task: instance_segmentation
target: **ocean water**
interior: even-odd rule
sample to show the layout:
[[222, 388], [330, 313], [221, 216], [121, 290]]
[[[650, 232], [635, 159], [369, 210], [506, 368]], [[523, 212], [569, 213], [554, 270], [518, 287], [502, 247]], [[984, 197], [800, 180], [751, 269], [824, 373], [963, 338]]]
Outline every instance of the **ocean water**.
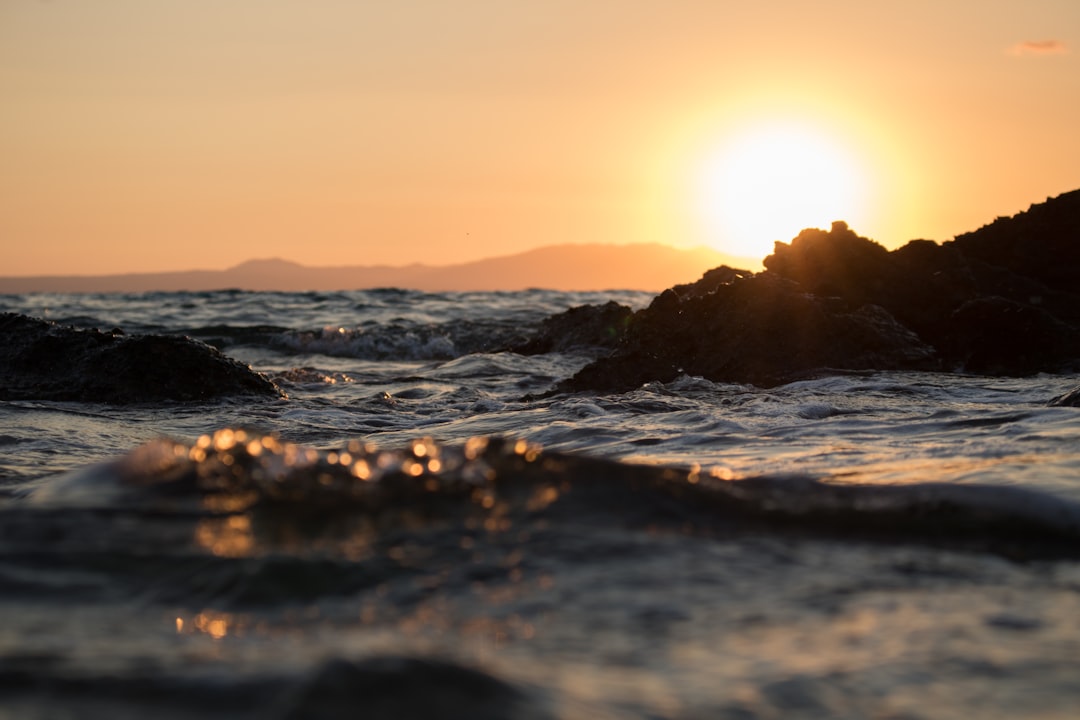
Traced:
[[426, 293], [380, 290], [331, 293], [239, 292], [0, 296], [0, 308], [84, 327], [191, 335], [271, 376], [288, 399], [134, 406], [8, 401], [0, 410], [0, 717], [393, 718], [1073, 718], [1080, 704], [1080, 409], [1046, 404], [1080, 384], [1079, 376], [1004, 378], [918, 373], [846, 374], [766, 389], [686, 377], [624, 393], [539, 396], [595, 357], [595, 348], [527, 357], [504, 350], [528, 337], [544, 317], [573, 306], [615, 300], [638, 309], [653, 298], [640, 292]]

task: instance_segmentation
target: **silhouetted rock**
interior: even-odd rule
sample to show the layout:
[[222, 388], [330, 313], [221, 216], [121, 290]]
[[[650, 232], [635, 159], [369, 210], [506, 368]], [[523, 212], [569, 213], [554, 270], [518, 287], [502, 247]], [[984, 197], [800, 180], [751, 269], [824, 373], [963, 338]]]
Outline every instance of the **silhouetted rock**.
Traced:
[[475, 720], [539, 720], [552, 717], [537, 700], [511, 685], [480, 671], [436, 659], [397, 657], [375, 657], [354, 662], [338, 659], [328, 661], [301, 687], [286, 694], [281, 700], [285, 711], [279, 716], [291, 720], [306, 720], [362, 717], [377, 720], [417, 719], [454, 720], [469, 718]]
[[1067, 393], [1052, 399], [1047, 406], [1080, 407], [1080, 387], [1077, 387]]
[[1004, 219], [942, 245], [918, 240], [890, 253], [866, 238], [859, 238], [842, 223], [836, 223], [828, 234], [818, 230], [805, 230], [788, 245], [777, 243], [775, 253], [763, 261], [766, 269], [797, 281], [808, 291], [820, 295], [838, 295], [851, 304], [872, 303], [880, 305], [937, 350], [948, 367], [976, 373], [1017, 375], [1067, 369], [1080, 355], [1080, 190], [1035, 206], [1013, 218]]
[[633, 311], [628, 307], [610, 301], [603, 305], [590, 305], [575, 307], [545, 319], [536, 334], [530, 340], [509, 349], [520, 354], [529, 355], [585, 348], [614, 348], [622, 338]]
[[763, 260], [767, 270], [797, 282], [806, 291], [820, 296], [837, 297], [854, 306], [870, 303], [881, 306], [932, 345], [952, 329], [945, 323], [950, 313], [963, 303], [980, 295], [967, 265], [955, 252], [943, 250], [942, 246], [924, 241], [917, 241], [892, 254], [882, 246], [851, 231], [845, 223], [836, 222], [828, 232], [815, 229], [804, 230], [789, 244], [776, 242], [774, 253]]
[[[1074, 294], [1080, 291], [1080, 190], [1075, 190], [1031, 207], [1026, 211], [1011, 217], [999, 217], [994, 222], [975, 231], [957, 236], [951, 244], [973, 261], [979, 261], [998, 268], [1007, 268], [1012, 275], [1029, 278], [1052, 290]], [[1073, 305], [1074, 312], [1080, 309]]]
[[895, 272], [887, 250], [876, 242], [857, 235], [843, 222], [835, 222], [828, 232], [818, 229], [805, 229], [788, 244], [777, 242], [774, 246], [774, 252], [763, 261], [765, 268], [773, 273], [795, 281], [806, 290], [818, 295], [844, 297], [850, 302], [860, 304], [871, 300], [879, 288], [893, 278]]
[[870, 304], [852, 308], [839, 301], [806, 293], [795, 282], [765, 272], [756, 276], [736, 277], [709, 293], [681, 300], [666, 293], [635, 315], [623, 342], [611, 356], [595, 361], [559, 387], [561, 391], [590, 390], [614, 391], [629, 389], [653, 380], [668, 381], [683, 373], [719, 381], [744, 382], [768, 386], [790, 381], [821, 369], [867, 370], [872, 369], [935, 369], [939, 366], [932, 350], [881, 308]]
[[996, 296], [986, 296], [969, 301], [953, 312], [949, 319], [953, 334], [942, 343], [943, 353], [963, 371], [979, 374], [1021, 376], [1048, 370], [1059, 370], [1080, 358], [1080, 333], [1042, 308]]
[[943, 244], [918, 239], [892, 252], [837, 221], [830, 230], [806, 229], [789, 243], [778, 242], [759, 275], [724, 267], [709, 271], [699, 282], [669, 288], [631, 318], [626, 335], [609, 357], [601, 358], [559, 386], [558, 390], [625, 390], [653, 380], [667, 381], [684, 372], [714, 380], [771, 385], [827, 370], [904, 370], [943, 369], [1004, 376], [1080, 369], [1080, 192], [1076, 190]]
[[704, 296], [713, 292], [719, 287], [753, 275], [751, 271], [733, 268], [725, 265], [707, 271], [703, 274], [702, 278], [693, 283], [677, 285], [665, 292], [672, 292], [681, 300]]
[[281, 397], [282, 393], [272, 382], [243, 364], [198, 341], [184, 337], [152, 335], [125, 335], [117, 329], [107, 333], [57, 325], [48, 321], [12, 313], [2, 313], [0, 317], [0, 399], [78, 401], [124, 404], [166, 401], [203, 401], [229, 396]]

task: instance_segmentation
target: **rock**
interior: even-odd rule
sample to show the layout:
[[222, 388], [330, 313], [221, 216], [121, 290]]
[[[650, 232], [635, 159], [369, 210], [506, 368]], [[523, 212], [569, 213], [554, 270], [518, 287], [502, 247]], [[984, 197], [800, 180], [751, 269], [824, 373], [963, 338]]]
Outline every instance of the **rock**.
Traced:
[[[1080, 354], [1080, 294], [1080, 277], [1074, 269], [1080, 262], [1080, 243], [1062, 243], [1060, 236], [1079, 229], [1061, 219], [1061, 208], [1070, 208], [1080, 222], [1080, 193], [1071, 193], [1016, 216], [1025, 220], [1000, 219], [992, 225], [943, 245], [917, 240], [891, 253], [870, 240], [856, 236], [842, 223], [835, 223], [831, 231], [805, 230], [788, 245], [777, 243], [776, 252], [763, 262], [768, 270], [795, 280], [810, 293], [841, 296], [851, 304], [872, 303], [882, 306], [939, 352], [946, 366], [974, 373], [1022, 375], [1040, 371], [1067, 369]], [[1047, 215], [1057, 219], [1054, 223], [1038, 223], [1030, 219]], [[1054, 273], [1049, 257], [1070, 269]], [[1033, 229], [1045, 226], [1066, 228], [1037, 234]], [[1034, 258], [1048, 258], [1041, 266]]]
[[544, 320], [535, 336], [523, 343], [508, 349], [513, 352], [526, 355], [531, 355], [577, 349], [614, 348], [623, 336], [633, 312], [629, 307], [610, 301], [603, 305], [590, 305], [575, 307]]
[[555, 391], [622, 391], [650, 381], [667, 381], [683, 373], [718, 381], [773, 385], [828, 370], [949, 370], [998, 375], [1019, 375], [1080, 370], [1080, 190], [1061, 196], [943, 244], [919, 239], [891, 252], [838, 221], [827, 231], [807, 228], [789, 243], [776, 243], [774, 253], [764, 260], [765, 272], [756, 274], [724, 267], [709, 271], [697, 282], [668, 289], [628, 321], [626, 334], [614, 350], [560, 385]]
[[968, 301], [950, 315], [952, 334], [941, 342], [944, 354], [966, 372], [989, 375], [1023, 376], [1053, 369], [1063, 369], [1080, 358], [1080, 332], [1041, 308], [996, 296], [987, 296]]
[[284, 396], [278, 387], [262, 375], [204, 343], [185, 337], [120, 333], [78, 329], [14, 313], [2, 313], [0, 317], [0, 334], [4, 338], [0, 353], [0, 399], [102, 402], [116, 404], [170, 401], [203, 401], [232, 396], [275, 398]]
[[802, 231], [790, 244], [776, 242], [774, 253], [762, 261], [767, 271], [795, 281], [806, 291], [816, 295], [841, 297], [848, 303], [856, 306], [869, 303], [879, 305], [931, 344], [949, 333], [939, 322], [962, 303], [979, 295], [973, 280], [967, 277], [968, 268], [956, 253], [945, 251], [938, 245], [917, 240], [912, 248], [891, 253], [882, 246], [851, 231], [846, 224], [837, 221], [828, 232], [812, 229]]
[[788, 244], [777, 242], [774, 246], [774, 252], [763, 261], [765, 268], [775, 274], [797, 282], [804, 290], [818, 295], [843, 297], [852, 303], [860, 304], [877, 299], [880, 289], [891, 280], [895, 272], [887, 250], [876, 242], [857, 235], [844, 222], [834, 222], [830, 230], [805, 229]]
[[860, 370], [879, 369], [904, 370], [939, 368], [934, 351], [879, 306], [852, 307], [838, 301], [806, 293], [795, 283], [766, 272], [752, 277], [737, 277], [708, 294], [677, 302], [676, 308], [661, 298], [635, 315], [624, 342], [609, 356], [594, 362], [557, 388], [561, 391], [593, 390], [616, 391], [631, 389], [651, 380], [668, 381], [684, 373], [716, 381], [741, 382], [771, 387], [826, 369]]
[[[957, 236], [951, 244], [967, 257], [997, 268], [1007, 268], [1012, 275], [1029, 278], [1052, 290], [1075, 295], [1080, 289], [1080, 190], [1076, 190], [1031, 206], [1028, 210], [1011, 217], [999, 217], [994, 222], [975, 231]], [[1075, 304], [1071, 309], [1074, 313], [1080, 310]]]
[[1080, 387], [1078, 387], [1062, 395], [1056, 397], [1049, 401], [1048, 406], [1075, 407], [1080, 407]]
[[678, 285], [674, 286], [671, 290], [679, 300], [705, 296], [713, 292], [720, 286], [729, 284], [737, 280], [752, 276], [754, 272], [733, 268], [725, 265], [707, 271], [703, 274], [702, 278], [693, 283]]
[[389, 656], [353, 661], [338, 659], [328, 661], [302, 686], [285, 694], [280, 703], [283, 710], [280, 717], [290, 720], [308, 719], [369, 718], [373, 720], [409, 719], [454, 720], [469, 718], [477, 720], [538, 720], [552, 718], [541, 702], [502, 680], [483, 672], [441, 660]]

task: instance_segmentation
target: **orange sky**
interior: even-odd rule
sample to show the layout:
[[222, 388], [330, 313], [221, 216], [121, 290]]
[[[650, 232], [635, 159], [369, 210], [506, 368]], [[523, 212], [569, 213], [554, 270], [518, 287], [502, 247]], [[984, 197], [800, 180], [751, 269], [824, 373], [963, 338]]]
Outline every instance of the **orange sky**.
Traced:
[[[759, 246], [836, 218], [891, 248], [917, 236], [943, 240], [1080, 185], [1080, 3], [1075, 0], [724, 2], [709, 0], [399, 0], [385, 3], [348, 0], [0, 0], [0, 275], [99, 273], [226, 267], [254, 257], [284, 257], [307, 264], [447, 264], [564, 242], [662, 242], [739, 252], [723, 214], [775, 215], [782, 221]], [[783, 169], [765, 172], [763, 189], [726, 209], [723, 184], [701, 180], [723, 171], [749, 176], [730, 159], [756, 128], [778, 124], [805, 130], [831, 148], [804, 163], [829, 165], [833, 153], [859, 185], [843, 218], [806, 217], [784, 206], [791, 185], [772, 181]], [[803, 169], [798, 184], [829, 187], [831, 174]]]

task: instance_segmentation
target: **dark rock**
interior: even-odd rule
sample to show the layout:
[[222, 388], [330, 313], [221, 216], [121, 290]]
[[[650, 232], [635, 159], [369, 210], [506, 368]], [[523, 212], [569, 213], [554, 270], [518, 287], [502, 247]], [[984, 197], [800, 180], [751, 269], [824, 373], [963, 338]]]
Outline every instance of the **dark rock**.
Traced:
[[2, 313], [0, 317], [0, 336], [4, 337], [0, 351], [0, 399], [104, 402], [116, 404], [169, 401], [202, 401], [231, 396], [281, 397], [282, 393], [272, 382], [243, 364], [198, 341], [185, 337], [101, 332], [57, 325], [48, 321], [12, 313]]
[[575, 307], [544, 320], [535, 336], [524, 343], [508, 348], [513, 352], [529, 355], [588, 348], [614, 348], [622, 338], [633, 313], [631, 309], [612, 301], [602, 305], [590, 305]]
[[1075, 190], [1032, 206], [1028, 210], [1011, 217], [999, 217], [992, 223], [976, 231], [957, 236], [951, 244], [967, 257], [995, 267], [1006, 268], [1014, 275], [1029, 278], [1053, 290], [1074, 294], [1080, 290], [1080, 190]]
[[[768, 270], [796, 281], [811, 294], [841, 296], [848, 304], [879, 304], [938, 351], [948, 367], [979, 373], [1020, 375], [1038, 371], [1066, 369], [1078, 355], [1077, 326], [1080, 316], [1080, 279], [1074, 267], [1080, 263], [1080, 230], [1061, 218], [1063, 208], [1070, 208], [1080, 222], [1080, 193], [1070, 193], [1016, 216], [1027, 220], [1005, 219], [942, 246], [920, 239], [890, 253], [876, 243], [858, 236], [840, 222], [829, 231], [805, 230], [788, 245], [777, 243], [775, 253], [763, 262]], [[1055, 273], [1035, 261], [1045, 257], [1044, 264], [1064, 263], [1070, 270]], [[1075, 232], [1071, 245], [1061, 241], [1061, 234]], [[1033, 230], [1044, 226], [1058, 228], [1039, 235]], [[1045, 214], [1055, 218], [1055, 222], [1035, 222]]]
[[459, 720], [538, 720], [552, 717], [535, 698], [488, 674], [445, 661], [418, 658], [376, 657], [360, 661], [332, 660], [324, 664], [305, 684], [282, 699], [283, 711], [280, 716], [287, 719], [330, 720], [341, 718]]
[[670, 290], [681, 300], [704, 296], [712, 293], [719, 287], [753, 275], [751, 271], [733, 268], [725, 265], [707, 271], [703, 274], [702, 278], [693, 283], [677, 285]]
[[684, 373], [718, 381], [745, 382], [768, 386], [790, 381], [823, 369], [938, 369], [933, 350], [881, 308], [871, 305], [856, 307], [803, 292], [797, 284], [766, 272], [752, 277], [739, 277], [708, 294], [681, 301], [675, 309], [663, 300], [636, 314], [625, 340], [611, 356], [595, 361], [558, 388], [563, 391], [592, 390], [616, 391], [630, 389], [652, 380], [668, 381]]
[[892, 254], [882, 246], [851, 231], [845, 223], [837, 222], [829, 232], [813, 229], [803, 230], [790, 244], [776, 243], [774, 253], [763, 261], [767, 270], [797, 282], [806, 291], [816, 295], [842, 297], [850, 305], [875, 304], [885, 308], [900, 322], [913, 330], [931, 344], [949, 333], [940, 321], [962, 303], [977, 296], [978, 292], [966, 265], [956, 252], [942, 251], [941, 245], [919, 241]]
[[904, 370], [941, 369], [1000, 375], [1071, 371], [1080, 368], [1080, 192], [1076, 190], [943, 244], [918, 239], [892, 252], [837, 221], [830, 230], [806, 229], [789, 243], [776, 243], [774, 253], [764, 260], [765, 271], [756, 275], [724, 267], [709, 271], [699, 282], [670, 288], [630, 319], [625, 336], [608, 358], [601, 358], [558, 387], [558, 391], [630, 389], [648, 381], [667, 381], [683, 373], [724, 381], [772, 385], [827, 370]]
[[941, 346], [947, 357], [957, 362], [964, 371], [988, 375], [1029, 375], [1048, 369], [1060, 369], [1080, 358], [1080, 332], [1041, 308], [996, 296], [987, 296], [968, 301], [950, 315], [952, 333]]
[[1080, 386], [1070, 391], [1049, 401], [1048, 406], [1076, 407], [1080, 407]]
[[891, 281], [895, 272], [887, 250], [876, 242], [857, 235], [844, 222], [834, 222], [829, 232], [817, 229], [804, 229], [789, 245], [781, 242], [775, 243], [774, 252], [762, 262], [768, 271], [797, 282], [806, 291], [819, 295], [845, 297], [850, 303], [861, 304], [875, 300], [881, 289]]

